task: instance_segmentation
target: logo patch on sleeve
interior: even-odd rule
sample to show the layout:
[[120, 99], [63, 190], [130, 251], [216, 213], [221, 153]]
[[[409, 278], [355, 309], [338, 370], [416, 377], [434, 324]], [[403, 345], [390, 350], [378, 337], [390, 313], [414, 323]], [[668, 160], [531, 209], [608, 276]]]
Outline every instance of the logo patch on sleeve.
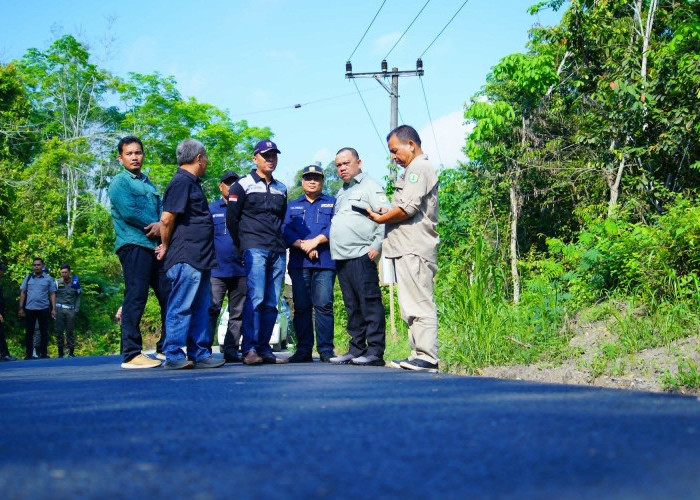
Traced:
[[420, 176], [416, 173], [412, 173], [409, 175], [409, 179], [408, 179], [410, 183], [415, 183], [418, 181], [419, 177]]
[[238, 196], [236, 195], [230, 195], [229, 197], [229, 201], [236, 202], [238, 201]]

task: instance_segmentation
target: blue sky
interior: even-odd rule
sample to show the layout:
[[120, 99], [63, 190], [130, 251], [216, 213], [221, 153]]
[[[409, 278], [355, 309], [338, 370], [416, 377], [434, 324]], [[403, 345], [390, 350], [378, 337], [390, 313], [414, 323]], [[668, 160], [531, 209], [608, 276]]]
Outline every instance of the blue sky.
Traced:
[[[386, 151], [383, 138], [389, 130], [389, 95], [372, 79], [355, 79], [382, 139], [377, 136], [353, 83], [345, 79], [345, 64], [383, 0], [340, 2], [325, 0], [242, 0], [189, 2], [178, 0], [109, 1], [55, 0], [0, 0], [0, 8], [6, 21], [0, 33], [0, 63], [19, 58], [29, 47], [46, 48], [56, 36], [69, 33], [89, 44], [94, 60], [116, 74], [158, 72], [176, 77], [181, 93], [228, 110], [233, 119], [246, 119], [251, 126], [269, 126], [282, 153], [276, 176], [287, 183], [298, 169], [317, 160], [325, 165], [342, 146], [356, 147], [368, 172], [378, 179], [386, 175]], [[534, 18], [525, 11], [536, 0], [469, 0], [456, 18], [423, 57], [425, 73], [422, 79], [437, 141], [433, 137], [422, 87], [418, 77], [399, 78], [399, 122], [413, 125], [421, 134], [425, 149], [436, 165], [453, 166], [465, 156], [460, 152], [466, 132], [462, 119], [464, 103], [481, 87], [488, 72], [504, 55], [524, 50], [528, 30], [534, 23], [557, 24], [561, 13], [544, 12]], [[379, 71], [381, 61], [423, 6], [426, 0], [388, 0], [352, 59], [354, 72]], [[464, 0], [432, 0], [387, 59], [389, 68], [413, 70], [417, 60]]]

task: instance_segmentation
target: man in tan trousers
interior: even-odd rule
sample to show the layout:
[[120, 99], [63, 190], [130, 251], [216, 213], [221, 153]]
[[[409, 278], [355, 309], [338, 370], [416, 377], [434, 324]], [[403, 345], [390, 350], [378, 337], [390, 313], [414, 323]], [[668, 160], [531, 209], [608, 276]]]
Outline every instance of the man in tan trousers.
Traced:
[[436, 230], [438, 215], [438, 180], [435, 170], [422, 150], [420, 137], [414, 128], [407, 125], [401, 125], [387, 135], [388, 147], [394, 162], [406, 169], [396, 182], [393, 204], [388, 212], [381, 214], [369, 211], [369, 217], [376, 222], [386, 224], [386, 237], [383, 243], [383, 255], [392, 261], [398, 286], [398, 299], [402, 318], [408, 325], [411, 354], [409, 358], [390, 362], [392, 367], [415, 371], [438, 372], [438, 329], [437, 314], [433, 294], [433, 282], [437, 267], [437, 246], [439, 239]]

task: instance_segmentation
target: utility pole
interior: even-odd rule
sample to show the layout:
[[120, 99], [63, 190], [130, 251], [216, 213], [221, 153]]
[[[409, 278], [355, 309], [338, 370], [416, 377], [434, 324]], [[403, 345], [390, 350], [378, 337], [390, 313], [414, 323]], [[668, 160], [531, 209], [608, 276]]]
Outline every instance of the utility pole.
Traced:
[[[416, 64], [416, 70], [404, 71], [400, 71], [395, 66], [389, 73], [386, 59], [381, 61], [381, 72], [373, 72], [353, 73], [352, 69], [352, 65], [350, 61], [346, 61], [346, 71], [345, 75], [347, 79], [358, 78], [373, 78], [390, 94], [390, 130], [394, 130], [398, 125], [398, 97], [399, 99], [398, 87], [399, 77], [404, 76], [423, 76], [424, 72], [422, 59], [418, 58]], [[388, 281], [390, 289], [390, 331], [393, 338], [396, 339], [394, 296], [394, 276], [393, 267], [388, 260], [382, 257], [382, 280], [385, 284]], [[390, 177], [391, 182], [396, 182], [396, 168], [390, 172]], [[391, 83], [389, 87], [381, 78], [385, 79], [391, 77]]]
[[[381, 72], [371, 72], [353, 73], [352, 69], [352, 65], [350, 61], [346, 61], [346, 69], [345, 76], [347, 79], [358, 78], [373, 78], [389, 93], [390, 99], [390, 131], [398, 126], [398, 100], [399, 96], [398, 89], [399, 77], [414, 76], [423, 76], [424, 72], [422, 59], [418, 58], [416, 62], [416, 70], [400, 71], [396, 67], [392, 68], [391, 72], [388, 71], [388, 65], [386, 60], [381, 60]], [[393, 170], [390, 174], [390, 178], [393, 183], [396, 179], [396, 174]], [[388, 86], [382, 79], [386, 79], [391, 77], [391, 82]]]

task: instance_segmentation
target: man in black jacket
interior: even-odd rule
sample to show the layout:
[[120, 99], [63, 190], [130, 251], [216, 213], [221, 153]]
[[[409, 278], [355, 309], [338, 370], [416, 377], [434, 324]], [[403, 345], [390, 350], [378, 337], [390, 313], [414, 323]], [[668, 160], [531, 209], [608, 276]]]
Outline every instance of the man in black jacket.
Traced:
[[242, 254], [246, 275], [247, 292], [244, 305], [242, 331], [243, 336], [242, 349], [245, 364], [254, 365], [265, 363], [285, 363], [286, 361], [274, 356], [269, 343], [278, 313], [277, 307], [284, 279], [286, 260], [286, 247], [281, 229], [287, 206], [287, 190], [284, 184], [273, 178], [272, 174], [277, 165], [279, 150], [273, 141], [265, 140], [256, 144], [253, 160], [256, 166], [250, 173], [231, 186], [227, 205], [226, 222], [235, 246]]

